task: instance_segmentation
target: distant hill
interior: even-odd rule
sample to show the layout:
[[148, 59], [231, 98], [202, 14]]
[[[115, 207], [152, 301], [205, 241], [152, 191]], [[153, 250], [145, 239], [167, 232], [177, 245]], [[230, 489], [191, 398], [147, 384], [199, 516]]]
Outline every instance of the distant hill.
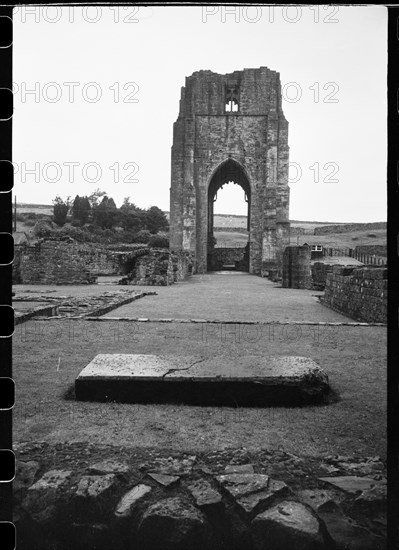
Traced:
[[[386, 230], [386, 222], [377, 222], [363, 223], [316, 221], [300, 220], [290, 220], [291, 228], [303, 228], [306, 234], [327, 235], [325, 234], [336, 233], [374, 229]], [[215, 231], [238, 231], [236, 232], [246, 231], [247, 225], [247, 216], [231, 214], [214, 214], [214, 225]], [[17, 213], [24, 213], [33, 212], [37, 214], [53, 215], [53, 204], [49, 204], [17, 203]], [[169, 220], [169, 211], [164, 211], [165, 214]]]

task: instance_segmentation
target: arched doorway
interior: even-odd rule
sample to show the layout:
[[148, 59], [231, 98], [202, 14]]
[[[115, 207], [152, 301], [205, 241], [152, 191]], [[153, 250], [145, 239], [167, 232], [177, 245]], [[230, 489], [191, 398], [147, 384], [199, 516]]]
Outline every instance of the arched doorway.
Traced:
[[[207, 267], [208, 271], [213, 271], [223, 269], [233, 269], [241, 271], [249, 271], [250, 237], [251, 187], [248, 176], [243, 165], [231, 157], [220, 164], [213, 173], [209, 182], [207, 196], [208, 216], [207, 239]], [[217, 241], [215, 234], [214, 219], [214, 208], [218, 193], [224, 185], [239, 185], [243, 191], [243, 199], [247, 204], [247, 223], [246, 230], [248, 233], [248, 239], [246, 245], [236, 245], [228, 239], [224, 244]]]

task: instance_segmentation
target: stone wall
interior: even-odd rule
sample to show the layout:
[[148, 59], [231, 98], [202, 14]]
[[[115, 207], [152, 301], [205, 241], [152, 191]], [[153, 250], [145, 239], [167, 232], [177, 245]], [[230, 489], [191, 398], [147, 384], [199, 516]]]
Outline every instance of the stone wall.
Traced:
[[93, 281], [93, 276], [102, 275], [112, 275], [121, 273], [120, 263], [126, 252], [123, 251], [123, 247], [112, 248], [92, 243], [83, 244], [49, 240], [37, 243], [31, 246], [25, 245], [15, 245], [15, 257], [13, 267], [13, 283], [34, 284], [84, 284]]
[[157, 285], [161, 286], [165, 286], [184, 279], [194, 272], [194, 263], [191, 254], [187, 252], [172, 252], [167, 249], [149, 249], [147, 253], [138, 255], [135, 260], [129, 259], [128, 263], [131, 269], [130, 273], [121, 281], [121, 284], [148, 285], [153, 286]]
[[358, 268], [352, 267], [334, 266], [331, 273], [327, 273], [325, 292], [323, 300], [324, 304], [334, 309], [347, 315], [355, 320], [366, 322], [380, 322], [385, 323], [387, 320], [387, 291], [388, 287], [387, 272], [387, 268], [373, 267]]
[[311, 250], [309, 246], [305, 245], [303, 246], [289, 246], [285, 248], [283, 255], [282, 286], [285, 288], [293, 288], [302, 289], [311, 288], [312, 285], [310, 264]]

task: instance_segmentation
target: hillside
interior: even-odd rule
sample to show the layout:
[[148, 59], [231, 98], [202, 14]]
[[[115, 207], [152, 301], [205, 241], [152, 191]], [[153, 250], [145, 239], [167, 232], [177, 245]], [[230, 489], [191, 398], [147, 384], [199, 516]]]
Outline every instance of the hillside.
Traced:
[[[291, 220], [291, 244], [317, 244], [337, 248], [354, 248], [361, 245], [386, 245], [386, 222], [363, 223], [341, 223], [322, 221]], [[215, 234], [217, 241], [217, 246], [245, 246], [248, 239], [246, 216], [219, 214], [215, 214], [214, 220]], [[17, 213], [34, 213], [45, 216], [51, 216], [53, 212], [53, 205], [18, 203], [17, 208]], [[17, 221], [17, 231], [31, 232], [33, 223]], [[168, 218], [170, 212], [165, 212]]]

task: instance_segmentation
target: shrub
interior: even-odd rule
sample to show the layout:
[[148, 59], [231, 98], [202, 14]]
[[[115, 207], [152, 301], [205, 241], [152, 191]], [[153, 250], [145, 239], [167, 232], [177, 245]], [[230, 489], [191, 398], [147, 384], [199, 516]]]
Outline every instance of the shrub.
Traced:
[[142, 230], [137, 233], [135, 241], [138, 243], [142, 243], [147, 244], [149, 241], [151, 237], [151, 234], [149, 230]]
[[30, 219], [28, 219], [24, 221], [24, 225], [27, 227], [31, 227], [35, 226], [36, 222], [37, 221]]
[[50, 237], [56, 233], [58, 233], [58, 231], [53, 229], [51, 224], [48, 222], [43, 221], [39, 221], [37, 222], [36, 222], [33, 229], [33, 233], [35, 237], [40, 238], [46, 238]]
[[59, 231], [59, 235], [62, 237], [69, 237], [73, 239], [78, 242], [86, 242], [91, 239], [89, 239], [87, 233], [80, 228], [71, 226], [65, 226]]
[[159, 233], [151, 236], [148, 242], [148, 246], [155, 248], [169, 248], [169, 237], [164, 233]]

